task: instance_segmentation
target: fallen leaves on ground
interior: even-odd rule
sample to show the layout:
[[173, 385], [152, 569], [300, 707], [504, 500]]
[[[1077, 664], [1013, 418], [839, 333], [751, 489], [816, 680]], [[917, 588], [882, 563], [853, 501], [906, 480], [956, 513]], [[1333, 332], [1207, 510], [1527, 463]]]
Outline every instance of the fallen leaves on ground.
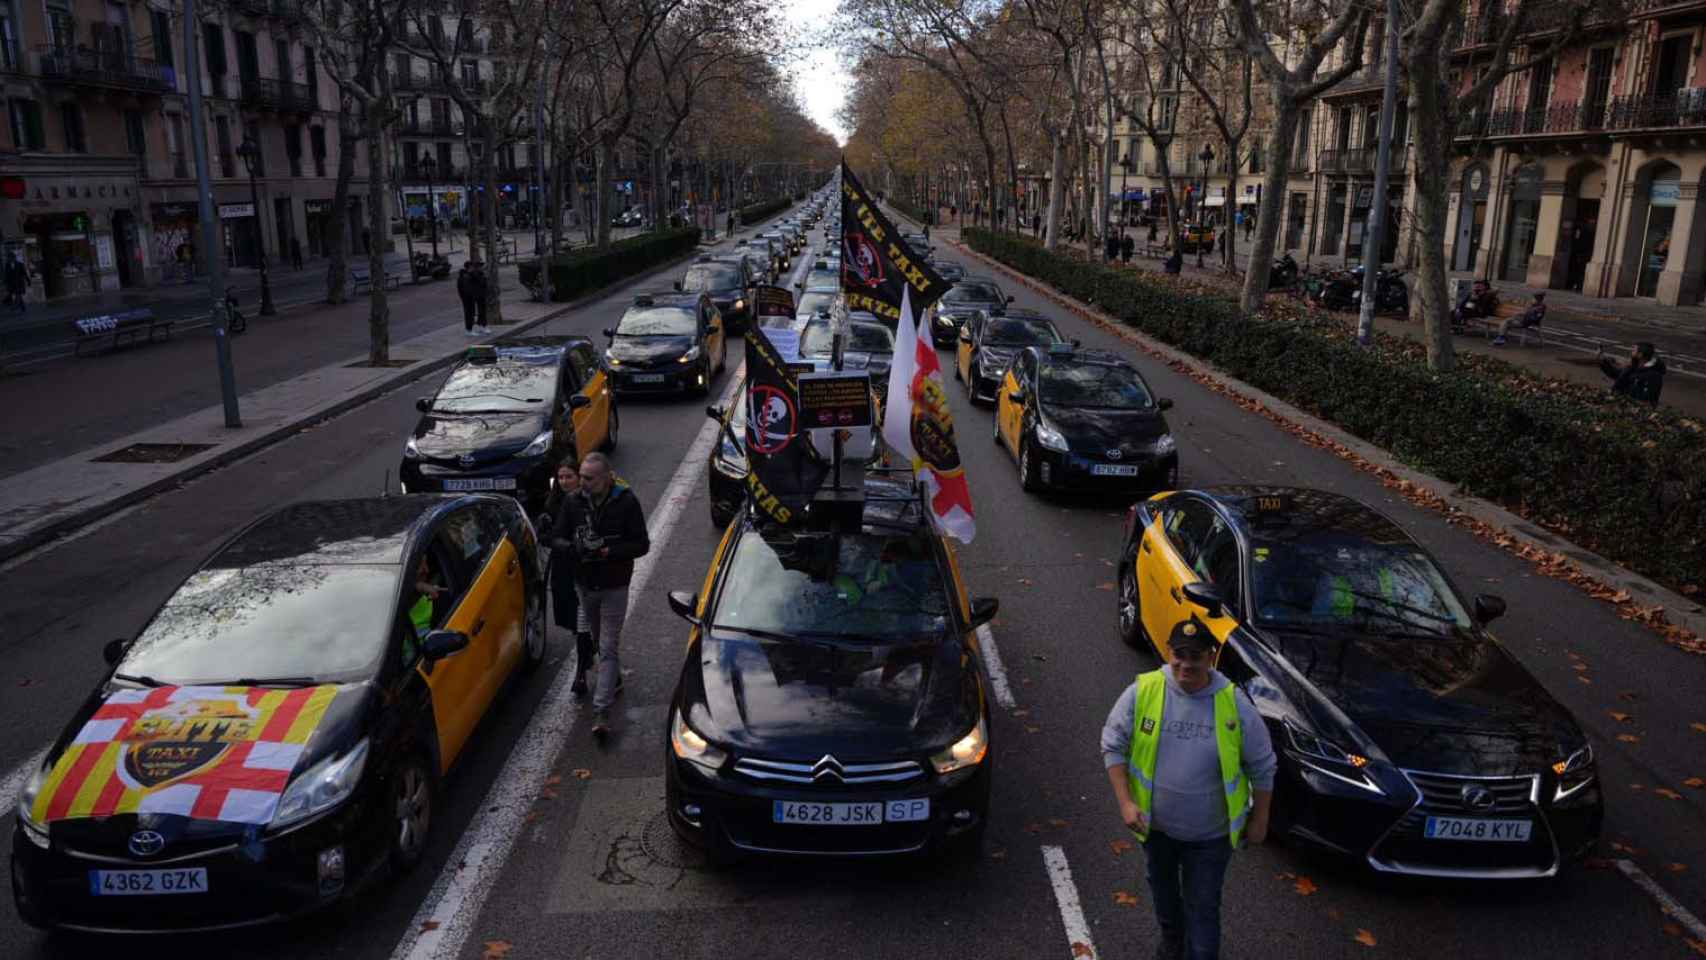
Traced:
[[1067, 827], [1069, 824], [1067, 820], [1058, 818], [1052, 818], [1047, 821], [1049, 826], [1058, 829]]
[[1094, 953], [1093, 948], [1083, 942], [1075, 941], [1071, 943], [1072, 956], [1075, 958], [1094, 958]]
[[1626, 690], [1619, 691], [1617, 695], [1618, 699], [1628, 702], [1636, 702], [1638, 699], [1638, 695], [1635, 691]]
[[1706, 957], [1706, 941], [1690, 939], [1685, 939], [1685, 943], [1695, 952]]
[[996, 861], [1004, 861], [1007, 857], [1007, 851], [1004, 849], [999, 849], [992, 851], [989, 855], [989, 859]]
[[576, 778], [584, 780], [592, 778], [593, 772], [587, 768], [578, 768], [573, 770], [573, 774]]
[[1376, 946], [1378, 942], [1372, 932], [1366, 929], [1359, 929], [1353, 938], [1357, 942], [1369, 947]]
[[425, 920], [420, 927], [421, 932], [430, 932], [439, 928], [441, 924], [437, 921], [433, 920]]
[[1134, 907], [1140, 902], [1137, 896], [1125, 890], [1116, 890], [1113, 895], [1113, 900], [1116, 905], [1128, 907]]
[[1110, 850], [1116, 857], [1121, 856], [1126, 852], [1131, 851], [1134, 847], [1133, 842], [1122, 839], [1116, 839], [1109, 842]]
[[1319, 889], [1312, 879], [1306, 876], [1298, 876], [1295, 880], [1293, 886], [1296, 893], [1301, 896], [1309, 896], [1314, 894]]
[[1660, 787], [1654, 789], [1654, 793], [1665, 798], [1673, 800], [1681, 800], [1683, 795], [1669, 788]]
[[505, 940], [484, 941], [484, 949], [481, 955], [481, 960], [504, 960], [513, 949], [513, 944]]
[[1666, 868], [1669, 872], [1681, 874], [1687, 870], [1687, 865], [1679, 862], [1673, 862], [1666, 865]]
[[1635, 847], [1627, 842], [1619, 841], [1612, 841], [1610, 847], [1615, 851], [1621, 852], [1631, 856], [1636, 856], [1644, 852], [1639, 848]]
[[1682, 781], [1684, 785], [1694, 789], [1706, 788], [1706, 779], [1697, 776], [1695, 777], [1690, 777]]
[[1619, 722], [1628, 722], [1633, 718], [1630, 714], [1614, 711], [1609, 711], [1609, 715], [1615, 720]]
[[544, 781], [544, 785], [548, 787], [555, 786], [560, 783], [562, 779], [561, 775], [552, 775]]
[[1104, 591], [1112, 591], [1117, 587], [1113, 581], [1099, 583], [1096, 588], [1096, 589]]
[[1706, 722], [1691, 722], [1691, 727], [1695, 732], [1706, 733]]
[[1619, 734], [1616, 739], [1621, 742], [1630, 743], [1640, 743], [1640, 736], [1633, 734]]

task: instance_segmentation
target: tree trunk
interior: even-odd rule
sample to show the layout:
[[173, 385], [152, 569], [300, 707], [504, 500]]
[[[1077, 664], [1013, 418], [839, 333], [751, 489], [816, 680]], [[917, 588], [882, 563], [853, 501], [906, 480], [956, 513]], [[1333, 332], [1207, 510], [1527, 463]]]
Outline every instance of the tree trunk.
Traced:
[[354, 124], [343, 118], [348, 115], [340, 112], [338, 169], [331, 216], [332, 228], [329, 236], [323, 237], [326, 242], [328, 265], [326, 301], [332, 305], [347, 302], [347, 260], [349, 253], [348, 234], [345, 226], [348, 222], [349, 196], [354, 174], [355, 154], [358, 137]]
[[1446, 373], [1455, 367], [1454, 345], [1451, 338], [1444, 252], [1448, 203], [1449, 131], [1439, 72], [1439, 57], [1436, 49], [1412, 49], [1409, 103], [1410, 126], [1414, 130], [1418, 193], [1416, 212], [1418, 238], [1415, 276], [1417, 297], [1430, 370]]
[[1052, 251], [1057, 248], [1064, 193], [1064, 137], [1050, 131], [1049, 135], [1052, 144], [1051, 157], [1050, 194], [1046, 218], [1046, 228], [1045, 249]]
[[1236, 273], [1236, 243], [1237, 237], [1236, 222], [1237, 214], [1242, 208], [1237, 206], [1238, 198], [1237, 190], [1238, 182], [1239, 153], [1242, 137], [1226, 141], [1227, 155], [1230, 159], [1226, 203], [1223, 215], [1223, 221], [1227, 230], [1227, 240], [1222, 258], [1224, 267], [1228, 273]]
[[384, 248], [389, 234], [386, 214], [388, 190], [385, 121], [385, 97], [375, 97], [364, 105], [365, 135], [370, 148], [367, 152], [369, 193], [367, 206], [369, 240], [367, 253], [370, 275], [369, 362], [376, 366], [389, 361], [389, 308], [384, 275]]
[[1267, 291], [1278, 232], [1281, 228], [1282, 206], [1298, 131], [1301, 108], [1288, 88], [1276, 83], [1271, 85], [1271, 97], [1275, 116], [1272, 157], [1266, 172], [1262, 198], [1243, 288], [1241, 314], [1248, 319], [1261, 311]]
[[606, 138], [601, 138], [597, 147], [596, 161], [594, 217], [595, 223], [593, 227], [597, 245], [601, 248], [608, 247], [611, 241], [610, 221], [612, 217], [611, 179], [615, 144]]
[[480, 203], [485, 226], [487, 274], [487, 324], [492, 325], [502, 323], [500, 278], [501, 268], [498, 253], [501, 236], [498, 226], [497, 213], [498, 188], [495, 159], [497, 146], [492, 123], [485, 125], [486, 132], [483, 152], [482, 177], [484, 188]]

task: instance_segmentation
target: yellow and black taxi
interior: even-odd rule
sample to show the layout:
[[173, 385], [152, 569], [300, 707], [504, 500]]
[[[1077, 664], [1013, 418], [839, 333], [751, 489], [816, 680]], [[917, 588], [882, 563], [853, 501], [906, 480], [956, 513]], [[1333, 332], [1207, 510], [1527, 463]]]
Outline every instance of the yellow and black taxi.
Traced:
[[990, 315], [1002, 312], [1013, 300], [990, 278], [979, 276], [964, 276], [953, 281], [951, 286], [931, 308], [930, 330], [933, 344], [938, 348], [953, 348], [958, 342], [967, 320], [974, 314]]
[[990, 711], [977, 629], [996, 615], [996, 600], [967, 598], [953, 550], [934, 530], [924, 509], [922, 488], [911, 478], [872, 473], [865, 478], [863, 516], [831, 525], [811, 515], [802, 525], [782, 527], [745, 510], [727, 529], [699, 593], [671, 592], [669, 605], [691, 624], [687, 653], [671, 703], [664, 747], [668, 817], [678, 834], [720, 863], [748, 854], [875, 855], [980, 846], [987, 822], [991, 776]]
[[626, 394], [692, 393], [702, 395], [710, 392], [714, 380], [727, 366], [726, 331], [719, 311], [706, 293], [671, 294], [656, 293], [636, 296], [615, 327], [603, 331], [610, 341], [604, 358], [614, 389]]
[[1130, 508], [1119, 568], [1119, 633], [1129, 644], [1163, 649], [1174, 624], [1199, 617], [1219, 641], [1218, 666], [1260, 709], [1281, 759], [1274, 819], [1276, 832], [1383, 872], [1461, 878], [1516, 879], [1548, 876], [1591, 850], [1602, 828], [1603, 802], [1591, 746], [1574, 718], [1485, 627], [1506, 610], [1500, 597], [1482, 594], [1467, 602], [1432, 556], [1391, 519], [1354, 499], [1328, 491], [1264, 486], [1233, 486], [1162, 494]]
[[676, 283], [675, 288], [678, 292], [707, 294], [729, 332], [743, 333], [752, 315], [753, 287], [759, 283], [760, 274], [754, 270], [744, 253], [733, 253], [699, 256], [688, 268], [682, 280]]
[[1198, 222], [1190, 222], [1179, 225], [1181, 252], [1213, 252], [1216, 239], [1215, 228]]
[[1000, 314], [970, 317], [960, 331], [956, 362], [956, 373], [973, 403], [994, 403], [1008, 367], [1019, 352], [1030, 346], [1046, 347], [1067, 341], [1051, 320], [1036, 311], [1010, 309]]
[[1156, 397], [1140, 373], [1130, 362], [1112, 352], [1082, 349], [1069, 342], [1043, 347], [1030, 347], [1019, 352], [1009, 366], [997, 396], [994, 439], [1014, 457], [1023, 488], [1029, 492], [1047, 489], [1092, 492], [1171, 489], [1178, 483], [1178, 449], [1164, 414], [1172, 405], [1169, 399]]
[[430, 842], [440, 779], [469, 751], [482, 717], [505, 700], [506, 681], [516, 670], [539, 665], [547, 654], [543, 580], [534, 529], [513, 497], [477, 494], [404, 496], [291, 504], [257, 520], [225, 542], [174, 591], [133, 640], [108, 643], [109, 672], [77, 710], [21, 791], [13, 835], [11, 877], [16, 906], [24, 921], [43, 928], [148, 932], [216, 929], [282, 919], [339, 902], [370, 880], [414, 867]]
[[433, 396], [416, 400], [420, 418], [404, 446], [398, 475], [405, 493], [496, 491], [517, 496], [534, 514], [542, 507], [558, 464], [565, 456], [615, 448], [620, 420], [614, 395], [590, 340], [576, 336], [544, 336], [471, 347]]

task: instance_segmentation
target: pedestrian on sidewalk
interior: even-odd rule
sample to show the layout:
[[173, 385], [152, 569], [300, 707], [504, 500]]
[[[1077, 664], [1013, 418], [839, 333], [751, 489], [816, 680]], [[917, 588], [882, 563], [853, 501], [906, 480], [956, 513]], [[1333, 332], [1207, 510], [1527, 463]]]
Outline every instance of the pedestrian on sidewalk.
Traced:
[[463, 307], [465, 335], [471, 336], [475, 335], [475, 320], [478, 309], [475, 288], [474, 260], [469, 260], [464, 262], [458, 274], [456, 288]]
[[635, 560], [649, 552], [650, 544], [640, 501], [624, 483], [617, 481], [604, 454], [593, 452], [580, 462], [581, 496], [567, 498], [568, 509], [554, 521], [554, 541], [565, 538], [575, 544], [580, 609], [598, 650], [598, 671], [594, 693], [594, 735], [602, 737], [610, 730], [610, 707], [621, 690], [620, 643]]
[[1604, 355], [1603, 346], [1599, 349], [1597, 357], [1602, 372], [1613, 381], [1613, 392], [1636, 401], [1656, 406], [1662, 389], [1666, 365], [1657, 357], [1654, 344], [1650, 342], [1639, 342], [1633, 347], [1628, 365], [1620, 365]]
[[1255, 226], [1255, 218], [1254, 214], [1243, 214], [1243, 223], [1246, 242], [1251, 240]]
[[1182, 272], [1183, 259], [1181, 250], [1175, 249], [1164, 263], [1164, 272], [1169, 274], [1178, 275]]
[[1169, 638], [1169, 663], [1161, 669], [1140, 674], [1112, 707], [1101, 734], [1101, 754], [1124, 824], [1142, 844], [1161, 937], [1157, 957], [1211, 960], [1219, 955], [1221, 891], [1233, 851], [1266, 841], [1277, 761], [1266, 726], [1251, 700], [1213, 666], [1216, 643], [1207, 626], [1194, 617], [1175, 626]]
[[1104, 237], [1104, 256], [1106, 261], [1111, 263], [1117, 259], [1120, 247], [1118, 238], [1114, 233], [1110, 232]]
[[1129, 264], [1133, 256], [1135, 245], [1133, 237], [1128, 233], [1122, 231], [1119, 242], [1120, 246], [1120, 254], [1123, 263]]
[[1037, 238], [1041, 238], [1041, 217], [1039, 212], [1033, 212], [1032, 221], [1033, 236]]
[[570, 510], [570, 500], [582, 498], [578, 461], [572, 454], [560, 463], [556, 472], [556, 481], [539, 520], [539, 528], [547, 531], [550, 551], [548, 578], [553, 602], [554, 621], [558, 627], [574, 633], [576, 642], [575, 677], [570, 691], [578, 697], [587, 694], [586, 676], [591, 667], [596, 651], [588, 625], [581, 616], [576, 576], [578, 566], [573, 539], [556, 537], [556, 521]]
[[1509, 330], [1514, 325], [1521, 329], [1538, 328], [1542, 323], [1546, 314], [1545, 291], [1535, 291], [1533, 295], [1533, 303], [1518, 317], [1507, 317], [1500, 324], [1496, 338], [1492, 342], [1492, 346], [1505, 346]]
[[1152, 217], [1147, 218], [1148, 232], [1148, 242], [1152, 244], [1156, 243], [1158, 239], [1158, 228], [1156, 219]]
[[303, 255], [301, 243], [298, 237], [292, 235], [290, 242], [290, 252], [293, 269], [300, 271], [303, 267]]
[[26, 308], [26, 296], [30, 281], [28, 269], [23, 260], [23, 255], [19, 251], [5, 264], [4, 284], [6, 292], [6, 304], [14, 307], [16, 312], [23, 313]]
[[1228, 246], [1230, 230], [1221, 230], [1218, 236], [1218, 243], [1219, 253], [1224, 261]]
[[735, 216], [734, 212], [731, 210], [728, 215], [727, 222], [727, 234], [732, 236], [736, 229]]

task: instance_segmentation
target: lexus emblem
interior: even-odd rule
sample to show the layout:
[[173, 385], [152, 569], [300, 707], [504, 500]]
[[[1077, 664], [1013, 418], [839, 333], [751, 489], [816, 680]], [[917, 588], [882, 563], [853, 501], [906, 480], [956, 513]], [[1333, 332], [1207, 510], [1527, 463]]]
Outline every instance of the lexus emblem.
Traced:
[[153, 830], [141, 830], [133, 833], [130, 837], [128, 843], [129, 851], [139, 857], [148, 857], [158, 854], [164, 847], [165, 839], [161, 833]]
[[1492, 791], [1484, 786], [1474, 785], [1468, 785], [1463, 787], [1460, 793], [1462, 801], [1467, 808], [1478, 811], [1484, 811], [1491, 810], [1495, 805], [1496, 799]]
[[1107, 458], [1111, 460], [1117, 461], [1123, 458], [1123, 451], [1117, 448], [1111, 448], [1106, 451]]
[[475, 456], [468, 454], [459, 455], [458, 462], [462, 467], [472, 467], [475, 463]]
[[843, 780], [843, 768], [839, 761], [831, 755], [826, 755], [813, 765], [813, 779], [820, 780], [831, 777], [837, 780]]

